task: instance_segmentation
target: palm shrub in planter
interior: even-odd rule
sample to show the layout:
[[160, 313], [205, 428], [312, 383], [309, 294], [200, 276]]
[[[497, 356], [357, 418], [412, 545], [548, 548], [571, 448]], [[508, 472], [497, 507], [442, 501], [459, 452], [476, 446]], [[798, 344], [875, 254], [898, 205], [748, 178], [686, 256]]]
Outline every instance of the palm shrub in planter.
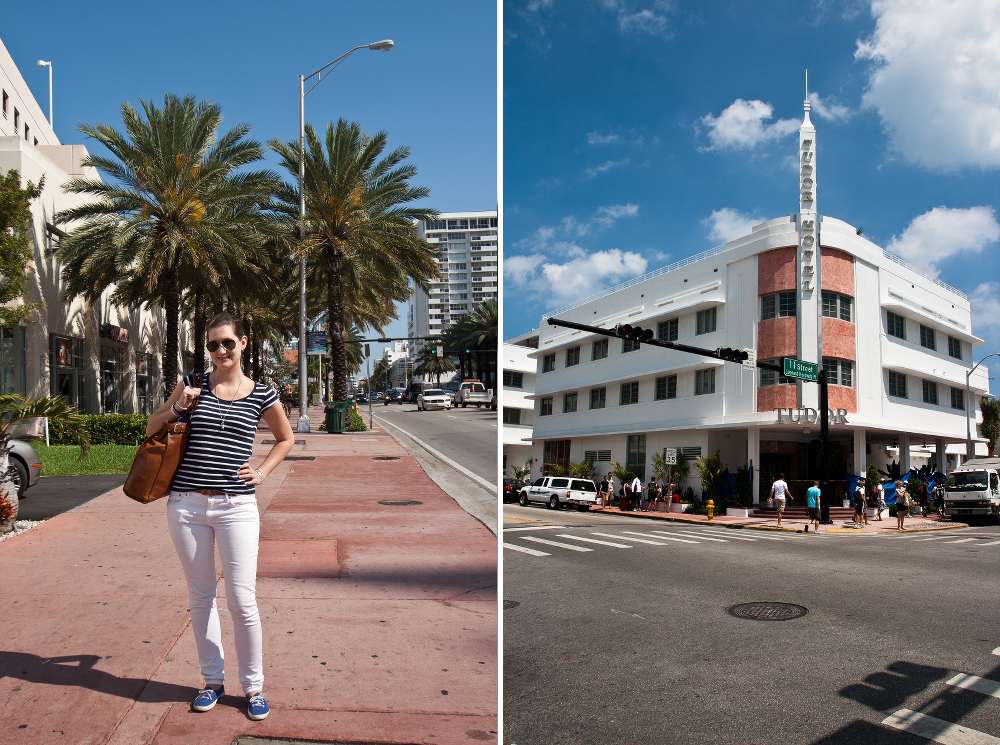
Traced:
[[702, 489], [714, 503], [717, 510], [721, 507], [718, 500], [718, 490], [721, 483], [723, 468], [719, 449], [714, 454], [706, 458], [699, 457], [695, 460], [694, 464], [699, 476]]
[[748, 509], [750, 504], [752, 487], [748, 469], [745, 465], [737, 468], [732, 500], [729, 506], [740, 509]]

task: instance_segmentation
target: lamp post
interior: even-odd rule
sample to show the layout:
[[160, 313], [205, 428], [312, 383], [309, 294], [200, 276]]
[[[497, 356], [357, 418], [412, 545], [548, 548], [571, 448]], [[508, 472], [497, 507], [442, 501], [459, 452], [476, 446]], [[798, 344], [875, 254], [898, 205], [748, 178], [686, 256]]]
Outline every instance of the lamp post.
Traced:
[[[394, 44], [392, 40], [383, 40], [369, 44], [357, 46], [307, 76], [299, 75], [299, 133], [300, 155], [298, 182], [300, 197], [300, 241], [305, 239], [303, 222], [305, 213], [304, 180], [304, 98], [322, 81], [324, 72], [332, 72], [347, 56], [360, 49], [366, 49], [386, 51], [391, 50]], [[304, 255], [300, 259], [300, 280], [299, 284], [300, 300], [299, 339], [299, 386], [300, 414], [297, 424], [297, 432], [310, 432], [310, 427], [307, 412], [308, 381], [307, 370], [307, 359], [308, 355], [306, 325], [306, 261]], [[318, 80], [307, 91], [304, 87], [305, 81], [315, 76]]]
[[52, 62], [48, 61], [38, 60], [37, 65], [38, 68], [49, 67], [49, 119], [50, 128], [53, 128], [52, 119]]
[[1000, 352], [987, 355], [974, 365], [966, 374], [966, 397], [965, 406], [967, 414], [967, 441], [966, 462], [974, 456], [971, 435], [971, 417], [970, 419], [971, 402], [970, 379], [971, 375], [980, 364], [990, 357], [1000, 357]]

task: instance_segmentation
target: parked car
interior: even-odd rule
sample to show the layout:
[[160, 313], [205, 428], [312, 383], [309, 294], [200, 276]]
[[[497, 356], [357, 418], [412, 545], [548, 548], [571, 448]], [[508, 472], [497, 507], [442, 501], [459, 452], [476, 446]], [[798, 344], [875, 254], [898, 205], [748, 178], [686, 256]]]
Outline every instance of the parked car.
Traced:
[[451, 408], [451, 400], [445, 391], [438, 389], [430, 389], [421, 392], [417, 398], [417, 410], [443, 409], [447, 410]]
[[391, 389], [386, 392], [382, 402], [387, 406], [391, 401], [401, 405], [402, 403], [402, 392], [398, 389]]
[[9, 443], [10, 450], [9, 457], [10, 464], [15, 468], [14, 482], [17, 488], [18, 498], [23, 500], [27, 489], [36, 484], [40, 476], [41, 468], [40, 459], [30, 444], [21, 440], [11, 439]]
[[503, 481], [503, 503], [517, 501], [518, 499], [519, 490], [526, 485], [524, 481], [519, 479], [505, 478]]
[[519, 505], [526, 506], [532, 502], [542, 502], [550, 509], [556, 509], [565, 504], [571, 504], [576, 505], [579, 511], [588, 511], [591, 505], [597, 505], [597, 488], [592, 480], [567, 477], [540, 477], [533, 484], [522, 487], [519, 492]]

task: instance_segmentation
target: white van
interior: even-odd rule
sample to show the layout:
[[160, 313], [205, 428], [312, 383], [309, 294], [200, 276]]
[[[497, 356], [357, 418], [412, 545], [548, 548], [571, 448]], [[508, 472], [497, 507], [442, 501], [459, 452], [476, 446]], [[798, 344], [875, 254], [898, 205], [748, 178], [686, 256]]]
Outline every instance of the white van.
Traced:
[[570, 504], [576, 505], [579, 511], [588, 511], [590, 506], [598, 503], [596, 486], [592, 480], [569, 477], [540, 477], [532, 484], [523, 486], [519, 493], [519, 502], [521, 506], [526, 506], [531, 502], [542, 502], [550, 509], [558, 509], [561, 505]]
[[985, 515], [996, 516], [1000, 524], [1000, 458], [980, 458], [970, 460], [950, 473], [945, 488], [945, 514], [954, 518], [958, 516]]

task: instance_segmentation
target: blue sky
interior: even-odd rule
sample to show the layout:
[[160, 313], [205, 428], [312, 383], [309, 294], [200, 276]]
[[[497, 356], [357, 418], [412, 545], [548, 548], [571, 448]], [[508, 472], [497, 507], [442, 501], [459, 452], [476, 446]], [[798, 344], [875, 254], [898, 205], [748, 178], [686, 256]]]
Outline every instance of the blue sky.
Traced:
[[[0, 36], [44, 112], [48, 106], [48, 71], [34, 66], [38, 58], [53, 61], [54, 127], [61, 142], [91, 144], [76, 129], [78, 122], [120, 124], [120, 105], [125, 100], [137, 105], [140, 98], [161, 103], [166, 92], [208, 99], [222, 106], [225, 129], [243, 121], [252, 125], [251, 136], [264, 143], [270, 138], [296, 139], [298, 123], [298, 75], [310, 73], [352, 47], [388, 38], [396, 43], [390, 52], [358, 50], [306, 97], [306, 121], [320, 128], [340, 117], [357, 121], [368, 131], [388, 131], [390, 149], [406, 144], [413, 151], [409, 160], [419, 170], [414, 182], [431, 189], [428, 205], [440, 211], [495, 210], [497, 201], [497, 10], [494, 3], [437, 0], [432, 7], [403, 0], [371, 2], [220, 2], [122, 3], [101, 2], [6, 3], [0, 19]], [[387, 332], [406, 336], [405, 306]], [[278, 168], [276, 158], [269, 158], [268, 167]]]
[[[773, 0], [766, 2], [708, 0], [504, 0], [504, 338], [535, 328], [543, 312], [744, 234], [753, 223], [797, 212], [798, 193], [794, 159], [805, 94], [804, 70], [808, 68], [813, 123], [817, 126], [818, 211], [864, 228], [864, 235], [968, 294], [973, 305], [973, 331], [988, 342], [974, 350], [975, 359], [1000, 350], [1000, 178], [1000, 45], [1000, 7], [992, 0], [933, 3]], [[995, 391], [1000, 363], [991, 372]]]

